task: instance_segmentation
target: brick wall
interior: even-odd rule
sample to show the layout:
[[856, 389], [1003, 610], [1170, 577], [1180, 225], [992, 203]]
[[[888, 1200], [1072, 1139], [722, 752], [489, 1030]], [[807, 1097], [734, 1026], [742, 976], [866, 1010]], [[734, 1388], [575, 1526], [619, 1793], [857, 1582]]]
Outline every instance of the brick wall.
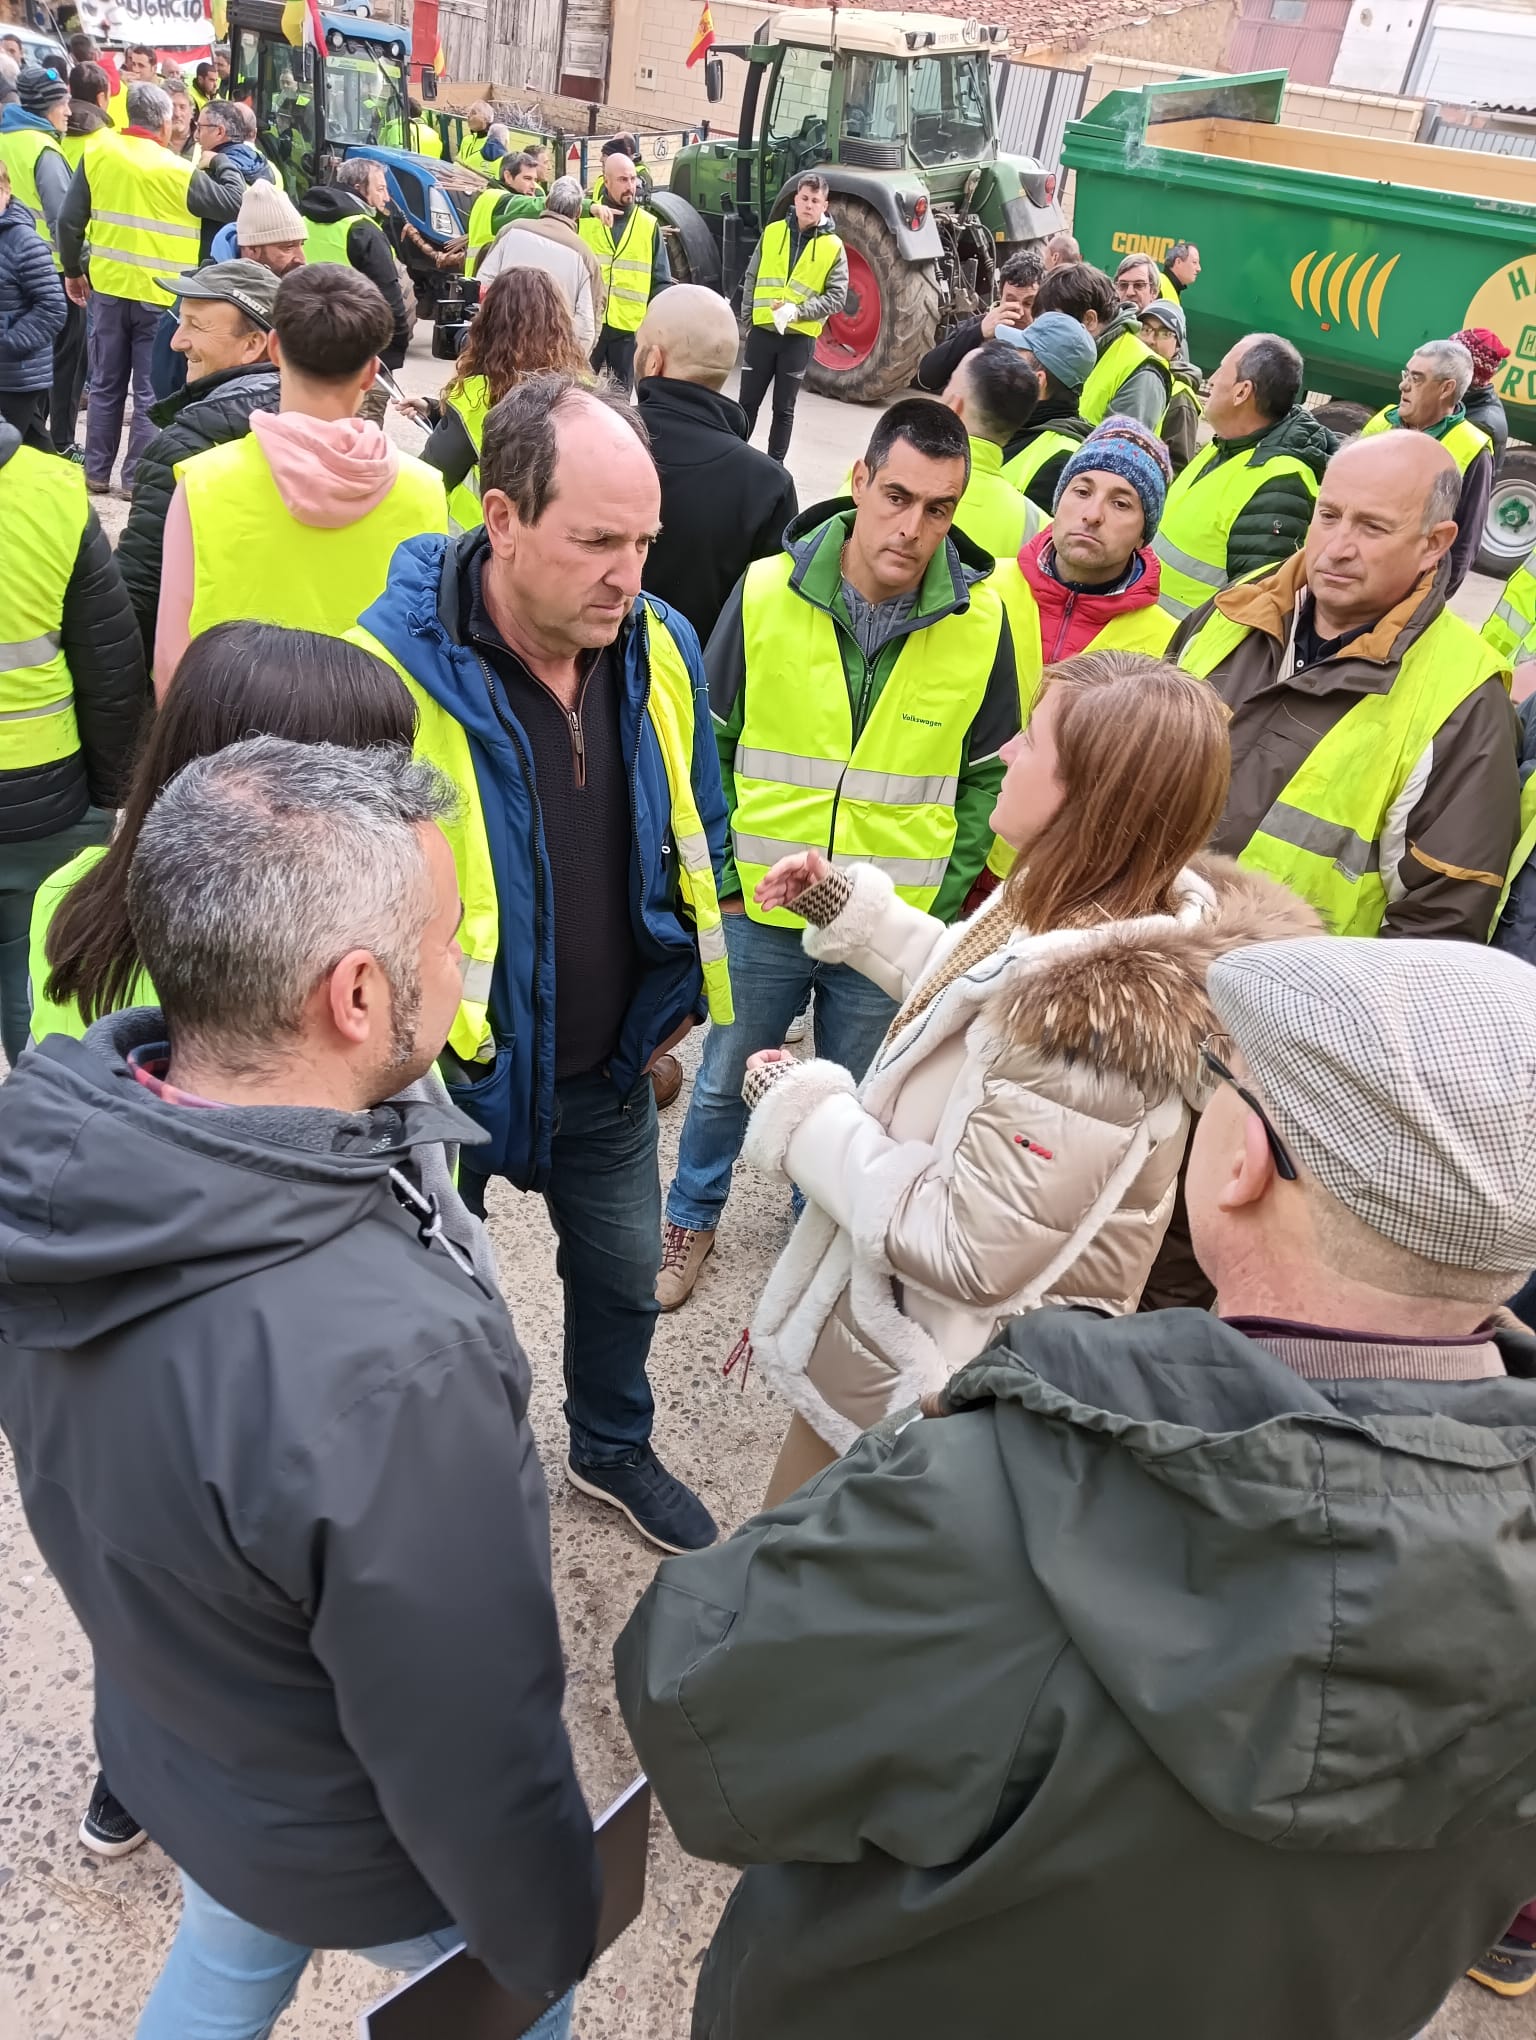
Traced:
[[[736, 133], [746, 66], [728, 56], [724, 61], [725, 98], [713, 107], [706, 99], [703, 64], [686, 69], [685, 60], [699, 23], [702, 0], [614, 0], [608, 93], [610, 102], [633, 109], [640, 126], [663, 130], [708, 120], [714, 133]], [[747, 43], [766, 10], [761, 0], [710, 0], [716, 37], [720, 43]]]

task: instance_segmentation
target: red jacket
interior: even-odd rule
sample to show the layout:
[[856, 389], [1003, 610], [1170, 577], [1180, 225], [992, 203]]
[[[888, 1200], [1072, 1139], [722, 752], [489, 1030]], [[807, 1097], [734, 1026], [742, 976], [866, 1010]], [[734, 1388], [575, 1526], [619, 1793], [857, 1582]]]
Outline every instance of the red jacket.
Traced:
[[1093, 594], [1072, 591], [1053, 578], [1042, 563], [1052, 536], [1049, 527], [1024, 545], [1018, 556], [1018, 565], [1039, 607], [1043, 660], [1046, 667], [1076, 655], [1115, 617], [1154, 605], [1160, 591], [1160, 562], [1149, 545], [1138, 552], [1143, 571], [1131, 585], [1113, 593]]

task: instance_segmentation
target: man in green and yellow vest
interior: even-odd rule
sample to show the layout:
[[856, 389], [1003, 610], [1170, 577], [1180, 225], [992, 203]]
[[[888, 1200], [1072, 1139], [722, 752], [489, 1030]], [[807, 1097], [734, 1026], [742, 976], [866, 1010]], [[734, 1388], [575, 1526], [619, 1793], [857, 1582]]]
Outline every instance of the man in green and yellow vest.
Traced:
[[219, 151], [197, 168], [169, 151], [171, 101], [160, 86], [139, 80], [127, 86], [128, 127], [121, 133], [101, 131], [82, 155], [58, 220], [58, 238], [67, 295], [75, 305], [89, 305], [89, 400], [84, 452], [87, 489], [96, 495], [109, 492], [131, 382], [135, 407], [121, 473], [121, 488], [130, 494], [141, 454], [154, 435], [151, 371], [155, 334], [172, 296], [158, 278], [197, 267], [203, 222], [234, 222], [247, 186], [238, 168]]
[[670, 1192], [657, 1300], [673, 1310], [690, 1296], [713, 1246], [747, 1120], [741, 1085], [749, 1056], [779, 1044], [814, 992], [817, 1054], [861, 1078], [897, 1009], [883, 990], [850, 966], [818, 963], [802, 950], [800, 917], [758, 904], [753, 888], [780, 857], [813, 847], [841, 862], [872, 862], [890, 878], [900, 897], [948, 922], [956, 918], [992, 847], [991, 815], [1003, 773], [1000, 749], [1019, 728], [1018, 680], [1008, 622], [991, 582], [996, 563], [951, 527], [969, 475], [969, 451], [964, 423], [932, 398], [903, 399], [885, 412], [852, 476], [852, 497], [811, 508], [787, 527], [784, 551], [750, 565], [719, 617], [704, 655], [733, 842], [722, 886], [738, 1018], [711, 1031], [693, 1091]]
[[1047, 273], [1035, 298], [1035, 314], [1064, 313], [1078, 321], [1095, 343], [1097, 361], [1084, 382], [1078, 404], [1079, 414], [1093, 426], [1111, 413], [1135, 418], [1155, 432], [1160, 429], [1172, 386], [1167, 364], [1140, 338], [1138, 308], [1122, 303], [1113, 282], [1104, 272], [1084, 262], [1057, 267]]
[[272, 303], [266, 348], [279, 373], [278, 411], [251, 411], [249, 432], [175, 463], [176, 487], [166, 514], [155, 636], [154, 680], [163, 697], [189, 640], [220, 624], [245, 619], [342, 636], [384, 586], [393, 550], [409, 537], [447, 531], [447, 510], [440, 472], [394, 447], [377, 426], [358, 419], [362, 399], [377, 377], [378, 357], [391, 329], [391, 315], [376, 287], [340, 264], [301, 265], [281, 280]]
[[1042, 532], [1050, 520], [1004, 472], [1004, 451], [1027, 424], [1037, 402], [1037, 372], [1020, 351], [1003, 339], [991, 339], [962, 358], [940, 400], [962, 420], [968, 436], [971, 474], [955, 515], [954, 528], [995, 559], [1013, 561], [1025, 543]]
[[[407, 305], [392, 244], [382, 222], [392, 208], [386, 169], [379, 160], [355, 156], [338, 165], [328, 185], [312, 185], [299, 202], [299, 209], [308, 223], [307, 263], [345, 263], [372, 282], [384, 298], [393, 319], [393, 331], [379, 358], [393, 374], [403, 365], [414, 326], [414, 303]], [[382, 382], [374, 382], [365, 399], [363, 416], [381, 425], [389, 402]]]
[[491, 1174], [543, 1195], [560, 1246], [570, 1479], [581, 1492], [618, 1509], [653, 1544], [670, 1553], [710, 1544], [717, 1532], [707, 1508], [661, 1464], [651, 1444], [653, 1405], [646, 1372], [655, 1321], [661, 1206], [652, 1068], [705, 1015], [728, 1027], [733, 996], [717, 888], [726, 863], [725, 813], [697, 636], [680, 614], [639, 592], [646, 547], [660, 522], [660, 485], [635, 412], [625, 399], [552, 373], [522, 380], [488, 413], [481, 449], [483, 527], [459, 540], [416, 538], [395, 553], [386, 587], [353, 636], [399, 672], [419, 708], [417, 747], [459, 790], [461, 811], [447, 826], [463, 901], [464, 999], [440, 1067], [453, 1097], [489, 1136], [460, 1155], [460, 1194], [480, 1211]]
[[1186, 617], [1227, 584], [1280, 563], [1304, 542], [1325, 468], [1337, 441], [1299, 402], [1305, 369], [1298, 350], [1280, 336], [1259, 334], [1235, 343], [1212, 376], [1205, 400], [1205, 415], [1214, 436], [1179, 473], [1170, 489], [1155, 547], [1162, 566], [1162, 603], [1176, 619]]
[[1218, 688], [1231, 713], [1232, 789], [1212, 846], [1279, 880], [1313, 904], [1332, 933], [1484, 940], [1493, 917], [1518, 831], [1519, 795], [1508, 661], [1446, 606], [1459, 478], [1450, 455], [1420, 433], [1395, 433], [1347, 445], [1327, 469], [1303, 552], [1262, 578], [1228, 588], [1180, 627], [1170, 650], [1180, 665]]
[[767, 452], [783, 464], [790, 446], [796, 402], [819, 335], [828, 320], [842, 311], [848, 292], [848, 256], [828, 213], [830, 186], [823, 175], [809, 171], [798, 179], [788, 211], [768, 224], [751, 256], [743, 284], [743, 304], [752, 308], [737, 399], [746, 412], [749, 440], [771, 382], [773, 399]]
[[485, 253], [502, 229], [515, 220], [540, 218], [545, 209], [545, 195], [538, 185], [538, 158], [530, 152], [511, 152], [502, 157], [491, 173], [492, 181], [475, 199], [466, 227], [465, 275], [474, 278]]
[[1422, 431], [1446, 447], [1463, 479], [1456, 514], [1458, 531], [1450, 552], [1450, 593], [1457, 590], [1475, 562], [1483, 535], [1495, 466], [1491, 438], [1467, 417], [1463, 402], [1475, 369], [1470, 352], [1458, 340], [1446, 339], [1427, 342], [1414, 353], [1402, 371], [1399, 404], [1381, 409], [1362, 429], [1362, 437], [1397, 429]]
[[580, 237], [592, 248], [602, 266], [606, 298], [603, 322], [590, 360], [595, 371], [606, 369], [627, 392], [633, 385], [635, 337], [652, 294], [671, 282], [670, 267], [659, 222], [640, 200], [635, 162], [622, 148], [610, 147], [603, 156], [603, 187], [579, 223]]
[[458, 165], [490, 178], [495, 176], [495, 165], [504, 152], [500, 143], [490, 139], [489, 131], [496, 115], [491, 102], [481, 100], [467, 108], [465, 122], [456, 151]]
[[[0, 162], [8, 170], [14, 197], [31, 212], [37, 232], [49, 248], [56, 271], [62, 267], [58, 251], [58, 222], [74, 175], [61, 145], [69, 114], [69, 92], [62, 80], [41, 66], [27, 65], [17, 78], [17, 100], [0, 111]], [[83, 308], [67, 302], [65, 327], [55, 338], [53, 352], [53, 386], [46, 420], [53, 449], [62, 452], [72, 445], [79, 402], [78, 375], [84, 347], [86, 316]]]
[[124, 774], [133, 756], [147, 697], [142, 647], [115, 558], [91, 507], [79, 466], [22, 444], [18, 430], [0, 418], [0, 549], [4, 556], [4, 623], [0, 646], [0, 1045], [13, 1066], [29, 1036], [28, 935], [32, 899], [40, 882], [88, 844], [106, 842]]

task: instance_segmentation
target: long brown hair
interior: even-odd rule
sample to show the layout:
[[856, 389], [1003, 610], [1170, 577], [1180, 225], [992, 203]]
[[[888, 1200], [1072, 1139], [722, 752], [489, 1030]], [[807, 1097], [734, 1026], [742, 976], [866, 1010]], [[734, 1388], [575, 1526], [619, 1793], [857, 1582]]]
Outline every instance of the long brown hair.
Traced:
[[443, 393], [445, 398], [460, 393], [470, 376], [485, 377], [490, 405], [494, 405], [525, 375], [555, 370], [591, 379], [590, 363], [577, 342], [569, 308], [552, 279], [540, 270], [518, 267], [501, 272], [483, 295], [457, 361], [455, 373]]
[[58, 1007], [75, 1002], [87, 1023], [127, 1004], [142, 967], [126, 909], [128, 874], [145, 816], [163, 786], [187, 764], [251, 735], [272, 735], [298, 742], [327, 742], [358, 749], [390, 743], [411, 747], [416, 729], [416, 707], [401, 680], [382, 660], [335, 637], [251, 622], [222, 624], [195, 638], [183, 656], [163, 701], [149, 725], [122, 804], [119, 824], [105, 855], [68, 890], [49, 924], [44, 946], [49, 969], [45, 996]]
[[1082, 654], [1046, 670], [1040, 698], [1053, 697], [1057, 776], [1065, 790], [1064, 803], [1034, 842], [1027, 846], [1006, 882], [1007, 908], [1014, 924], [1039, 932], [1172, 911], [1174, 882], [1190, 858], [1206, 844], [1225, 807], [1231, 765], [1226, 710], [1215, 690], [1162, 660], [1118, 649]]

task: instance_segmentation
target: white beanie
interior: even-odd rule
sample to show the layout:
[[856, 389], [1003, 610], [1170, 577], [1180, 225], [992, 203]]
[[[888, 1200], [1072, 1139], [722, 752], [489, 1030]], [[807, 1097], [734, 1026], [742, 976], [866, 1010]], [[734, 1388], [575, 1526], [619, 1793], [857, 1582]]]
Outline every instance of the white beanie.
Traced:
[[242, 249], [274, 244], [308, 241], [307, 222], [287, 196], [272, 183], [260, 180], [247, 187], [236, 221], [236, 241]]

